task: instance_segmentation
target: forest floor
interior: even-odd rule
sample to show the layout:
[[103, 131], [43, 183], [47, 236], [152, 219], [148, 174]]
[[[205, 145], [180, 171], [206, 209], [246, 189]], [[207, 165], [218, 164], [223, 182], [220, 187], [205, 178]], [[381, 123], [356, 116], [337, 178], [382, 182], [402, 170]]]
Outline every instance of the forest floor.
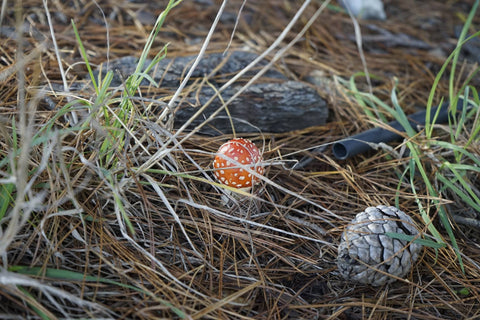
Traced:
[[[122, 86], [91, 85], [87, 65], [73, 28], [74, 23], [91, 67], [126, 56], [140, 57], [156, 20], [169, 1], [55, 1], [25, 0], [5, 5], [0, 30], [0, 318], [23, 319], [102, 319], [472, 319], [480, 317], [480, 247], [478, 186], [480, 179], [479, 116], [478, 107], [455, 123], [438, 125], [430, 133], [421, 132], [343, 161], [333, 157], [331, 143], [379, 125], [371, 115], [394, 120], [387, 110], [363, 103], [372, 95], [392, 108], [396, 102], [408, 114], [436, 105], [468, 90], [478, 103], [480, 45], [477, 36], [461, 48], [455, 67], [441, 68], [454, 49], [475, 1], [385, 0], [386, 20], [358, 20], [363, 50], [357, 46], [354, 22], [336, 1], [321, 9], [324, 1], [312, 1], [273, 51], [269, 49], [296, 15], [303, 2], [282, 0], [245, 1], [229, 0], [207, 47], [207, 54], [243, 50], [265, 55], [270, 62], [278, 51], [291, 45], [274, 63], [274, 67], [291, 80], [309, 83], [326, 102], [329, 113], [327, 122], [288, 133], [254, 132], [243, 134], [265, 152], [266, 176], [249, 194], [238, 194], [225, 204], [226, 190], [214, 180], [212, 162], [218, 147], [235, 135], [228, 133], [213, 136], [180, 129], [161, 111], [178, 104], [170, 103], [176, 89], [146, 85], [128, 93]], [[406, 278], [378, 287], [345, 281], [336, 269], [337, 248], [343, 231], [357, 213], [381, 204], [397, 206], [414, 220], [423, 237], [441, 245], [426, 246]], [[152, 58], [167, 46], [166, 58], [197, 55], [223, 2], [185, 0], [170, 10], [147, 55]], [[209, 80], [205, 77], [189, 82], [176, 101]], [[476, 13], [466, 33], [474, 34], [480, 26], [480, 16]], [[302, 35], [302, 29], [320, 8], [319, 15]], [[304, 158], [314, 159], [301, 168], [293, 165]]]

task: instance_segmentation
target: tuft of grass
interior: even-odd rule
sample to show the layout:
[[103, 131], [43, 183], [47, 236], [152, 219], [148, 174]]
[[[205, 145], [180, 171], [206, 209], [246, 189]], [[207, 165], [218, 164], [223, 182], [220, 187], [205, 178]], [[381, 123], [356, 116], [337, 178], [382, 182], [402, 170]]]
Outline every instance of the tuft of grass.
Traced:
[[[85, 103], [91, 112], [91, 117], [101, 117], [102, 128], [105, 129], [106, 134], [99, 148], [99, 160], [102, 174], [112, 189], [116, 191], [116, 184], [122, 177], [124, 173], [120, 170], [119, 177], [117, 172], [119, 160], [125, 150], [126, 136], [129, 135], [140, 147], [144, 148], [142, 143], [138, 139], [134, 133], [138, 131], [139, 120], [134, 103], [136, 94], [139, 93], [141, 83], [145, 78], [153, 86], [158, 87], [158, 85], [148, 73], [167, 55], [167, 44], [156, 54], [149, 64], [146, 63], [153, 44], [164, 23], [167, 16], [171, 10], [182, 2], [182, 0], [170, 0], [164, 10], [158, 17], [153, 28], [146, 41], [134, 73], [127, 76], [123, 84], [123, 91], [120, 98], [114, 98], [117, 89], [110, 87], [114, 74], [110, 69], [102, 80], [102, 72], [98, 72], [98, 79], [95, 78], [88, 56], [74, 21], [70, 21], [78, 44], [79, 50], [87, 68], [89, 76], [96, 94], [94, 101], [86, 101]], [[112, 192], [115, 196], [114, 202], [119, 211], [130, 233], [135, 235], [135, 230], [124, 207], [121, 196], [116, 192]], [[86, 131], [90, 125], [87, 120], [83, 126]]]
[[122, 95], [120, 99], [110, 99], [115, 91], [110, 86], [113, 76], [113, 71], [108, 71], [104, 80], [100, 79], [103, 73], [99, 72], [99, 78], [95, 79], [87, 54], [74, 21], [71, 21], [80, 52], [83, 58], [96, 94], [96, 100], [90, 104], [91, 111], [100, 113], [103, 117], [103, 127], [107, 129], [107, 134], [100, 147], [100, 160], [101, 164], [104, 168], [115, 167], [118, 157], [124, 148], [125, 138], [128, 133], [135, 139], [135, 135], [128, 132], [135, 132], [137, 124], [134, 105], [134, 97], [139, 90], [140, 85], [144, 79], [148, 80], [150, 84], [158, 87], [158, 85], [148, 74], [155, 66], [159, 62], [166, 56], [168, 43], [154, 57], [148, 65], [146, 63], [149, 53], [150, 54], [153, 43], [162, 27], [168, 14], [171, 10], [182, 2], [182, 0], [170, 0], [163, 12], [159, 15], [142, 51], [135, 72], [125, 79], [123, 91]]

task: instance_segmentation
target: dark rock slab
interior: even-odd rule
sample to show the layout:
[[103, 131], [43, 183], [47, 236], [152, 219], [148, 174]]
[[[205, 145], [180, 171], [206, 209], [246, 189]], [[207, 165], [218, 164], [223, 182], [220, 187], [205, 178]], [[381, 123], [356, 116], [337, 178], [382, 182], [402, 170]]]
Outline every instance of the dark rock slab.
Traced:
[[[270, 69], [257, 82], [250, 86], [228, 106], [236, 132], [240, 133], [253, 132], [286, 132], [303, 129], [307, 127], [325, 124], [328, 114], [326, 103], [312, 86], [304, 82], [290, 81], [282, 73], [275, 69]], [[227, 55], [216, 53], [207, 55], [202, 59], [192, 75], [192, 80], [210, 75], [209, 80], [217, 89], [259, 56], [251, 52], [235, 51]], [[178, 86], [188, 71], [196, 56], [163, 59], [150, 73], [151, 77], [163, 88], [170, 88], [173, 92]], [[183, 99], [181, 104], [174, 111], [174, 122], [176, 128], [180, 127], [210, 99], [215, 93], [214, 89], [206, 85]], [[124, 79], [135, 72], [138, 59], [134, 57], [124, 57], [103, 64], [99, 69], [104, 73], [108, 70], [115, 70], [113, 86], [121, 85]], [[232, 132], [231, 123], [227, 113], [224, 109], [211, 121], [202, 128], [199, 133], [217, 135]], [[255, 69], [250, 71], [236, 83], [225, 90], [221, 94], [223, 101], [227, 101], [238, 92], [243, 85], [262, 67], [269, 62], [263, 59]], [[222, 101], [217, 97], [203, 112], [201, 116], [194, 120], [189, 129], [196, 127], [222, 106]], [[145, 78], [141, 85], [149, 85]]]
[[[328, 115], [328, 111], [325, 100], [321, 99], [315, 89], [303, 82], [291, 81], [276, 83], [261, 83], [253, 85], [248, 88], [227, 107], [232, 119], [236, 132], [271, 132], [276, 133], [293, 131], [325, 123]], [[204, 86], [201, 90], [197, 107], [193, 107], [188, 104], [184, 104], [175, 112], [175, 124], [178, 128], [189, 119], [198, 109], [202, 105], [215, 94], [212, 88]], [[224, 109], [211, 121], [200, 130], [201, 133], [210, 134], [231, 133], [232, 129], [228, 114]], [[190, 127], [192, 129], [206, 119], [223, 104], [218, 98], [203, 112], [203, 116], [197, 118]], [[232, 86], [222, 92], [222, 97], [225, 102], [239, 91], [242, 86]], [[195, 95], [187, 99], [192, 104], [196, 104]]]
[[[235, 51], [230, 54], [214, 53], [206, 55], [198, 64], [196, 68], [192, 74], [191, 79], [202, 78], [210, 74], [213, 81], [219, 81], [228, 79], [243, 69], [255, 59], [259, 56], [255, 53], [240, 51]], [[197, 56], [185, 56], [187, 57], [164, 58], [153, 68], [150, 74], [160, 87], [177, 88], [194, 62]], [[120, 86], [126, 78], [135, 72], [139, 59], [132, 56], [128, 56], [102, 63], [101, 67], [94, 71], [95, 78], [101, 69], [104, 76], [107, 71], [114, 70], [114, 78], [112, 82], [112, 86]], [[264, 76], [266, 78], [282, 79], [287, 80], [286, 76], [274, 69], [266, 72]], [[245, 75], [247, 78], [252, 76], [260, 69], [268, 63], [266, 60], [262, 60], [256, 67]], [[141, 84], [145, 86], [149, 84], [148, 80], [144, 79]], [[145, 67], [151, 63], [152, 59], [147, 59], [145, 63]]]

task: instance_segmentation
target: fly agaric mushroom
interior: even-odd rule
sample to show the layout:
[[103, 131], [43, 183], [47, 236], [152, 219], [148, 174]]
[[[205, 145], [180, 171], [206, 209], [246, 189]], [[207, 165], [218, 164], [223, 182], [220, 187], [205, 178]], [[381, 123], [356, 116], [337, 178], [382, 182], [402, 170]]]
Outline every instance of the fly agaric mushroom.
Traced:
[[264, 168], [259, 164], [263, 161], [262, 156], [258, 148], [250, 140], [241, 138], [239, 138], [230, 140], [222, 145], [217, 152], [213, 164], [216, 178], [223, 184], [236, 188], [249, 188], [260, 179], [255, 175], [241, 167], [238, 164], [246, 166], [260, 175], [264, 174]]

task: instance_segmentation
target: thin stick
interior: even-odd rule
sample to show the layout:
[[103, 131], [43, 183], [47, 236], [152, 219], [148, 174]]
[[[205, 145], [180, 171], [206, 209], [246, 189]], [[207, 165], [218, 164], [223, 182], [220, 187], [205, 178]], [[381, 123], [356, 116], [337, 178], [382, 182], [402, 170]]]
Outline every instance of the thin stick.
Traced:
[[[194, 62], [189, 71], [179, 86], [171, 99], [168, 104], [168, 110], [172, 110], [175, 103], [178, 97], [183, 90], [197, 66], [200, 61], [203, 57], [207, 48], [211, 38], [215, 30], [221, 16], [228, 1], [229, 0], [224, 0], [209, 31], [201, 48], [197, 57]], [[159, 118], [162, 119], [162, 117]]]
[[346, 3], [345, 2], [347, 11], [352, 21], [354, 27], [355, 33], [355, 37], [358, 50], [359, 54], [361, 60], [365, 75], [369, 90], [369, 93], [373, 95], [373, 91], [370, 77], [368, 71], [368, 69], [365, 57], [363, 50], [362, 40], [362, 36], [360, 27], [358, 21], [353, 14], [348, 4]]
[[228, 43], [226, 49], [225, 49], [223, 54], [225, 55], [228, 51], [233, 41], [234, 36], [238, 26], [240, 19], [242, 13], [247, 0], [244, 0], [241, 5], [238, 12], [237, 17], [235, 21], [235, 24], [232, 31], [229, 42]]
[[[63, 66], [62, 60], [60, 56], [60, 52], [57, 44], [53, 26], [50, 13], [48, 7], [47, 0], [43, 0], [43, 3], [48, 23], [54, 49], [56, 56], [59, 69], [65, 92], [69, 94], [69, 88]], [[75, 112], [73, 110], [71, 113], [72, 116], [72, 120], [73, 124], [79, 123], [78, 122], [78, 118]]]
[[0, 12], [0, 27], [1, 27], [4, 15], [5, 15], [6, 8], [7, 2], [7, 0], [3, 0], [2, 3], [2, 4]]

